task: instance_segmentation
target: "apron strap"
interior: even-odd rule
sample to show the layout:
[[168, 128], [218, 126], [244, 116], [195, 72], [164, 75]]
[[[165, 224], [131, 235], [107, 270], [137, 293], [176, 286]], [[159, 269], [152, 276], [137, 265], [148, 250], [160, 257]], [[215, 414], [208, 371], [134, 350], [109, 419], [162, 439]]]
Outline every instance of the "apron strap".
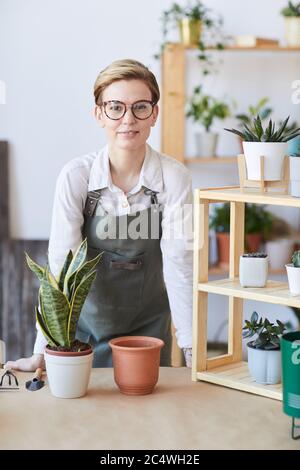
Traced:
[[151, 190], [152, 189], [145, 188], [144, 190], [144, 194], [147, 195], [149, 195], [151, 198], [151, 204], [158, 205], [158, 202], [157, 195], [159, 192]]
[[95, 211], [99, 201], [101, 197], [101, 190], [93, 190], [95, 191], [90, 191], [87, 193], [87, 197], [84, 209], [83, 214], [88, 217], [93, 217]]

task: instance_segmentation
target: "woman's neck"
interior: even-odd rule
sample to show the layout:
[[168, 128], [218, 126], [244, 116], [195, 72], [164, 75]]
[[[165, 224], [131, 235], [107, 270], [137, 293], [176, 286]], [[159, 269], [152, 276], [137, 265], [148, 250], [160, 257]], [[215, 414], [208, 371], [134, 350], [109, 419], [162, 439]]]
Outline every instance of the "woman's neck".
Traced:
[[138, 182], [141, 170], [144, 161], [146, 150], [146, 146], [144, 149], [130, 150], [131, 151], [119, 149], [117, 151], [113, 148], [109, 148], [109, 157], [110, 167], [112, 182], [126, 193], [135, 186]]

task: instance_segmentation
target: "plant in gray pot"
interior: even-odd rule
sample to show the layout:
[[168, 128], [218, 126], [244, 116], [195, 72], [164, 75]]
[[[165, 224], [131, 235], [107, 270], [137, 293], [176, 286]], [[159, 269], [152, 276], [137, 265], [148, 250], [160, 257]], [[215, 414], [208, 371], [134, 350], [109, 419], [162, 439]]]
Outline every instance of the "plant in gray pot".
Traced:
[[264, 253], [257, 253], [250, 253], [244, 254], [240, 256], [239, 275], [240, 283], [242, 287], [263, 287], [266, 285], [268, 274], [268, 256]]
[[224, 129], [239, 136], [242, 138], [248, 179], [257, 181], [261, 179], [260, 158], [262, 155], [264, 158], [264, 181], [278, 181], [282, 180], [283, 164], [284, 158], [288, 152], [288, 141], [289, 141], [300, 135], [300, 128], [289, 130], [287, 127], [289, 117], [284, 120], [282, 124], [275, 128], [275, 123], [270, 119], [267, 127], [263, 128], [260, 116], [256, 116], [250, 126], [245, 124], [243, 130], [229, 129]]
[[286, 264], [286, 267], [288, 279], [289, 289], [292, 295], [296, 295], [294, 296], [300, 295], [300, 250], [298, 250], [293, 253], [292, 258], [292, 263]]
[[51, 273], [47, 264], [45, 268], [36, 263], [25, 253], [28, 266], [36, 275], [40, 282], [39, 297], [39, 305], [36, 309], [36, 319], [48, 343], [45, 352], [46, 371], [51, 392], [54, 396], [61, 398], [75, 398], [85, 395], [89, 381], [93, 357], [93, 352], [91, 346], [76, 339], [76, 330], [82, 308], [96, 275], [96, 271], [94, 269], [100, 260], [101, 254], [93, 259], [86, 261], [87, 251], [87, 243], [86, 238], [80, 245], [74, 255], [70, 249], [57, 280]]
[[260, 318], [257, 312], [253, 312], [250, 321], [245, 319], [245, 325], [243, 328], [243, 338], [251, 338], [256, 334], [257, 338], [247, 343], [248, 357], [248, 367], [251, 375], [256, 382], [260, 384], [276, 384], [281, 382], [281, 363], [280, 338], [286, 328], [284, 324], [278, 320], [276, 320], [277, 324], [271, 323], [266, 317], [264, 320]]

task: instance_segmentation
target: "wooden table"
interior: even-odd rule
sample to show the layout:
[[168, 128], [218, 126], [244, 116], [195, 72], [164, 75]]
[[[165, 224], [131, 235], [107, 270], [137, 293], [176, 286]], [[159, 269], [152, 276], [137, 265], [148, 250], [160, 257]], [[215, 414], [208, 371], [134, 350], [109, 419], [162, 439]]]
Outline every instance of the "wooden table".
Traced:
[[25, 381], [31, 378], [33, 374], [21, 373], [17, 374], [21, 384], [20, 392], [0, 392], [0, 449], [7, 449], [127, 449], [267, 449], [300, 449], [300, 442], [292, 440], [290, 436], [291, 419], [282, 413], [282, 402], [202, 382], [192, 382], [190, 368], [161, 368], [159, 381], [153, 395], [133, 397], [121, 394], [113, 381], [113, 369], [93, 369], [88, 393], [85, 398], [67, 400], [55, 398], [50, 394], [48, 385], [36, 392], [28, 392], [24, 387]]

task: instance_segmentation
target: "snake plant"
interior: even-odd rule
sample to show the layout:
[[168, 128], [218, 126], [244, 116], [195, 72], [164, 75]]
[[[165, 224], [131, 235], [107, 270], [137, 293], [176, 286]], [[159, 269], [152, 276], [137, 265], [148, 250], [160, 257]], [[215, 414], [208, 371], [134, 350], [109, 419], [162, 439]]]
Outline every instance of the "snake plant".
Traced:
[[253, 122], [251, 126], [244, 124], [243, 130], [229, 129], [225, 128], [225, 130], [235, 134], [247, 142], [287, 142], [292, 139], [300, 135], [300, 128], [289, 130], [287, 126], [289, 119], [289, 117], [285, 119], [281, 125], [275, 130], [275, 123], [270, 119], [268, 124], [266, 128], [263, 128], [260, 116], [259, 115], [253, 119]]
[[77, 325], [82, 308], [96, 275], [95, 268], [101, 257], [102, 253], [93, 259], [86, 261], [87, 253], [87, 240], [84, 239], [73, 256], [71, 249], [66, 257], [61, 271], [57, 279], [51, 274], [48, 263], [44, 269], [36, 263], [25, 253], [27, 265], [36, 275], [40, 281], [39, 298], [39, 307], [35, 307], [36, 319], [44, 335], [48, 341], [49, 346], [58, 348], [61, 347], [65, 350], [71, 350], [74, 345]]

